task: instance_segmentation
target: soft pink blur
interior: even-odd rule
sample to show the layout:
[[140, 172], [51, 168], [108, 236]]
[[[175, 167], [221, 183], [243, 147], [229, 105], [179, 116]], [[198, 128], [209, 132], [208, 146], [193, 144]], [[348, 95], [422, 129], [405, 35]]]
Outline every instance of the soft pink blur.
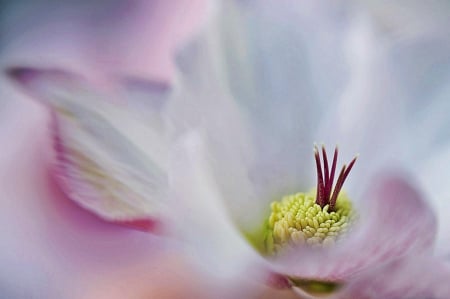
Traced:
[[[48, 111], [9, 85], [3, 77], [0, 82], [1, 115], [0, 140], [2, 147], [0, 158], [0, 191], [2, 202], [0, 213], [1, 238], [0, 273], [0, 295], [11, 298], [185, 298], [185, 293], [201, 294], [200, 282], [181, 257], [170, 251], [161, 238], [105, 222], [79, 207], [68, 199], [60, 190], [52, 177], [49, 165], [52, 158], [52, 148], [48, 129], [49, 119]], [[37, 25], [9, 40], [0, 58], [2, 67], [21, 64], [76, 69], [86, 76], [100, 78], [121, 73], [146, 79], [169, 80], [173, 73], [172, 55], [175, 45], [185, 38], [198, 24], [205, 8], [200, 1], [179, 1], [175, 4], [164, 1], [131, 1], [123, 7], [115, 7], [105, 19], [89, 20], [99, 22], [86, 24], [86, 19], [77, 18], [77, 13], [56, 12], [49, 18], [42, 19]]]
[[147, 1], [137, 0], [130, 0], [107, 3], [97, 2], [85, 4], [75, 2], [55, 5], [27, 3], [29, 7], [25, 9], [10, 9], [12, 22], [8, 23], [6, 38], [2, 39], [1, 65], [20, 65], [67, 68], [77, 71], [82, 71], [84, 76], [100, 76], [109, 75], [134, 76], [146, 79], [169, 80], [174, 72], [173, 55], [174, 49], [189, 37], [203, 22], [209, 8], [205, 0], [167, 2], [160, 0]]

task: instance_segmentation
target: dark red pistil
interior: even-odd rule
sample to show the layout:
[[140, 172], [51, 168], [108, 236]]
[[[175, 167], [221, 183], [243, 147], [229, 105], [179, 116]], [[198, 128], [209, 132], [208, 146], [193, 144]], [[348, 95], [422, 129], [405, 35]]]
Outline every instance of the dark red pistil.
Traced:
[[322, 169], [322, 163], [320, 157], [319, 149], [315, 145], [314, 152], [317, 170], [317, 176], [318, 180], [317, 185], [317, 189], [316, 204], [320, 205], [323, 209], [326, 205], [330, 205], [328, 211], [335, 211], [335, 207], [338, 196], [347, 177], [356, 161], [357, 157], [353, 158], [349, 164], [343, 166], [340, 172], [333, 190], [333, 186], [336, 168], [337, 159], [338, 155], [338, 147], [335, 148], [331, 170], [329, 168], [327, 154], [324, 146], [322, 146], [323, 172]]

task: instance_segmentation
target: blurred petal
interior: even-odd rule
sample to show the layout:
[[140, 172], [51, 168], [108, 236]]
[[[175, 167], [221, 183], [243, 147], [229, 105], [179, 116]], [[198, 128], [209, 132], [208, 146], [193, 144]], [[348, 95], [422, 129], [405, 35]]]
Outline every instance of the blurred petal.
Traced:
[[[404, 157], [405, 145], [404, 128], [405, 112], [404, 105], [405, 99], [402, 88], [400, 88], [396, 78], [391, 75], [391, 68], [387, 60], [389, 48], [381, 42], [374, 25], [362, 14], [353, 20], [347, 36], [344, 37], [346, 58], [349, 72], [349, 79], [335, 105], [328, 109], [328, 114], [322, 120], [318, 134], [326, 139], [328, 143], [333, 144], [337, 143], [342, 144], [353, 152], [359, 152], [364, 159], [364, 174], [358, 177], [362, 179], [372, 175], [374, 171], [379, 171], [379, 167], [387, 163], [398, 162]], [[362, 183], [356, 175], [352, 181], [358, 184]]]
[[31, 65], [37, 67], [68, 68], [102, 76], [106, 73], [120, 73], [135, 77], [165, 80], [172, 78], [174, 70], [172, 57], [173, 49], [194, 32], [199, 24], [203, 22], [205, 11], [204, 0], [183, 0], [172, 3], [162, 0], [147, 1], [143, 0], [111, 1], [65, 1], [57, 2], [45, 0], [38, 0], [31, 2], [24, 0], [2, 2], [2, 9], [0, 13], [0, 25], [2, 29], [0, 40], [0, 54], [2, 62], [19, 65]]
[[[169, 173], [169, 182], [172, 187], [174, 204], [172, 209], [174, 229], [180, 237], [191, 247], [192, 255], [196, 257], [206, 272], [210, 274], [212, 279], [219, 277], [221, 282], [225, 284], [231, 281], [237, 282], [245, 276], [257, 281], [268, 274], [260, 268], [262, 258], [252, 249], [250, 245], [241, 235], [231, 221], [225, 204], [226, 200], [218, 187], [219, 182], [213, 172], [207, 147], [201, 133], [192, 132], [182, 139], [179, 148], [175, 149], [171, 156], [171, 169]], [[178, 221], [178, 217], [182, 217], [183, 221]]]
[[445, 35], [448, 30], [448, 15], [450, 7], [447, 1], [443, 0], [433, 0], [426, 3], [422, 1], [396, 0], [398, 1], [378, 0], [367, 0], [363, 1], [353, 1], [362, 6], [363, 4], [377, 22], [379, 27], [383, 29], [385, 35], [396, 40], [415, 39], [435, 33]]
[[353, 230], [348, 231], [349, 236], [331, 248], [322, 250], [299, 247], [292, 255], [288, 255], [286, 260], [281, 259], [277, 269], [281, 273], [285, 273], [294, 277], [346, 281], [356, 274], [371, 267], [379, 266], [412, 253], [430, 253], [436, 233], [436, 225], [434, 215], [417, 191], [409, 183], [406, 177], [390, 174], [386, 174], [377, 181], [373, 181], [364, 198], [364, 205], [359, 206], [359, 220]]
[[400, 260], [394, 261], [362, 275], [350, 284], [337, 295], [337, 298], [341, 298], [376, 299], [374, 298], [393, 299], [397, 298], [408, 299], [425, 298], [442, 299], [449, 298], [450, 294], [450, 287], [448, 283], [450, 280], [450, 268], [438, 260], [424, 256], [412, 256]]
[[436, 254], [440, 257], [444, 257], [448, 262], [450, 259], [450, 219], [448, 216], [448, 212], [450, 208], [450, 194], [447, 188], [450, 168], [450, 147], [446, 146], [441, 149], [430, 150], [429, 157], [417, 164], [417, 173], [421, 183], [427, 195], [431, 201], [430, 203], [434, 209], [437, 216], [438, 224], [438, 230], [436, 244]]
[[81, 79], [71, 74], [59, 71], [16, 68], [9, 71], [10, 76], [18, 82], [35, 97], [41, 100], [51, 108], [55, 116], [55, 122], [52, 127], [56, 153], [56, 164], [57, 172], [69, 196], [78, 203], [105, 219], [123, 221], [149, 218], [158, 214], [161, 210], [161, 199], [166, 189], [166, 142], [163, 130], [149, 125], [149, 120], [145, 123], [136, 118], [122, 106], [112, 103], [111, 98], [105, 99], [106, 95], [102, 95]]
[[[238, 225], [246, 229], [252, 229], [256, 226], [260, 227], [260, 221], [266, 207], [262, 204], [254, 187], [252, 175], [248, 171], [254, 165], [255, 157], [260, 150], [255, 147], [249, 126], [244, 114], [224, 85], [223, 76], [221, 72], [222, 61], [217, 60], [215, 44], [201, 38], [194, 40], [181, 50], [177, 58], [179, 69], [178, 77], [173, 88], [173, 94], [169, 99], [166, 109], [176, 136], [181, 136], [190, 128], [201, 128], [204, 132], [208, 139], [208, 151], [214, 159], [211, 163], [215, 177], [217, 175], [218, 187], [222, 194], [226, 194], [225, 204], [232, 218], [237, 221]], [[251, 215], [247, 211], [252, 211]]]
[[[292, 22], [295, 18], [286, 4], [269, 6], [243, 2], [223, 1], [216, 17], [199, 37], [183, 55], [180, 66], [184, 74], [188, 74], [197, 85], [203, 85], [216, 89], [215, 94], [226, 94], [232, 97], [240, 106], [245, 108], [244, 112], [249, 116], [253, 139], [258, 149], [254, 154], [256, 164], [252, 166], [250, 175], [258, 188], [258, 192], [266, 197], [270, 197], [282, 191], [291, 190], [300, 183], [304, 187], [309, 188], [310, 177], [303, 169], [311, 164], [310, 154], [312, 142], [311, 129], [315, 127], [314, 116], [313, 87], [306, 75], [309, 71], [306, 56], [300, 54], [307, 46], [306, 40], [296, 30], [304, 30], [298, 26], [293, 26]], [[287, 11], [287, 21], [274, 18], [271, 8], [281, 13]], [[328, 28], [335, 28], [330, 23]]]

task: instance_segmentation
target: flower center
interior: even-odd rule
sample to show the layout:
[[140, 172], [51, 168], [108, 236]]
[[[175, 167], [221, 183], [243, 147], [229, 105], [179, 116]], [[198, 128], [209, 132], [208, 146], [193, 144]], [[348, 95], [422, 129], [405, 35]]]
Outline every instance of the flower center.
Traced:
[[325, 148], [322, 146], [323, 169], [318, 148], [315, 146], [314, 151], [318, 178], [316, 191], [305, 193], [299, 193], [285, 196], [279, 201], [272, 202], [271, 207], [271, 213], [267, 222], [266, 232], [264, 242], [266, 253], [270, 255], [279, 253], [284, 249], [297, 245], [306, 244], [313, 246], [322, 246], [326, 247], [331, 246], [341, 238], [349, 228], [349, 225], [356, 219], [356, 214], [349, 199], [346, 194], [341, 191], [344, 182], [357, 159], [357, 156], [347, 165], [343, 166], [335, 184], [333, 188], [338, 152], [335, 148], [331, 170], [328, 166], [328, 161]]

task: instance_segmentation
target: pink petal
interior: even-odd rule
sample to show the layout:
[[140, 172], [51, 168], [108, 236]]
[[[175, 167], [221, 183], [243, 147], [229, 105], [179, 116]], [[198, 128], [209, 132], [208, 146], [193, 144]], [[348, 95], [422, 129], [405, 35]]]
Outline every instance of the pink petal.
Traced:
[[205, 0], [184, 0], [174, 3], [158, 0], [149, 1], [141, 0], [128, 0], [111, 3], [95, 2], [85, 3], [73, 2], [50, 3], [43, 1], [29, 3], [25, 1], [15, 1], [3, 6], [2, 30], [1, 43], [2, 57], [7, 63], [16, 62], [24, 63], [38, 67], [69, 67], [76, 70], [83, 70], [98, 75], [125, 73], [130, 76], [166, 80], [172, 78], [174, 72], [172, 55], [175, 48], [192, 34], [204, 19], [206, 7]]
[[364, 205], [359, 206], [360, 221], [349, 234], [349, 237], [330, 249], [319, 249], [315, 250], [305, 247], [300, 247], [287, 256], [274, 261], [275, 269], [280, 273], [297, 277], [324, 280], [347, 280], [364, 270], [379, 266], [412, 253], [427, 252], [432, 247], [436, 232], [436, 222], [433, 214], [414, 187], [410, 184], [404, 176], [387, 173], [376, 178], [375, 182], [370, 187], [363, 200]]
[[[1, 123], [0, 138], [3, 150], [0, 156], [0, 194], [2, 205], [0, 212], [1, 237], [0, 274], [0, 297], [14, 299], [35, 297], [52, 299], [63, 298], [83, 298], [85, 290], [93, 288], [96, 283], [107, 283], [120, 285], [120, 275], [134, 275], [135, 283], [140, 285], [142, 291], [148, 285], [150, 276], [155, 275], [155, 268], [162, 272], [164, 267], [158, 255], [163, 249], [167, 253], [167, 248], [159, 237], [128, 229], [115, 224], [106, 222], [80, 208], [64, 195], [49, 172], [50, 141], [46, 126], [46, 115], [41, 107], [15, 97], [17, 101], [9, 112], [8, 123]], [[126, 285], [121, 285], [120, 292], [131, 295], [133, 290], [126, 289]], [[95, 298], [106, 298], [99, 296]]]

